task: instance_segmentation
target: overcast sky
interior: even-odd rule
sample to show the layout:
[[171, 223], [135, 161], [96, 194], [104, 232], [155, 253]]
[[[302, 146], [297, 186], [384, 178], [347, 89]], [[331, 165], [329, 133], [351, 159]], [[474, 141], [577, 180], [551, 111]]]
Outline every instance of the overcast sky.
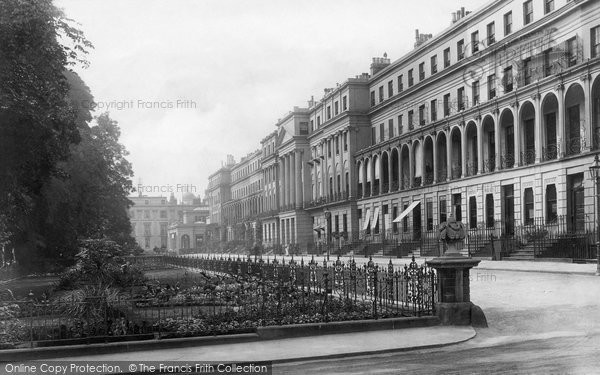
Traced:
[[386, 52], [393, 62], [412, 49], [417, 28], [423, 33], [437, 34], [451, 25], [451, 13], [463, 6], [468, 10], [477, 10], [489, 0], [464, 0], [460, 3], [444, 0], [310, 0], [298, 1], [276, 0], [161, 0], [55, 0], [68, 16], [77, 21], [95, 48], [89, 55], [90, 68], [77, 70], [90, 88], [98, 105], [97, 114], [108, 109], [111, 117], [119, 122], [122, 133], [121, 141], [129, 151], [135, 174], [134, 183], [177, 190], [177, 185], [190, 185], [203, 197], [208, 175], [217, 170], [228, 154], [233, 154], [236, 160], [260, 147], [260, 140], [274, 129], [276, 121], [295, 106], [305, 107], [312, 94], [318, 100], [323, 97], [323, 89], [369, 70], [371, 59]]

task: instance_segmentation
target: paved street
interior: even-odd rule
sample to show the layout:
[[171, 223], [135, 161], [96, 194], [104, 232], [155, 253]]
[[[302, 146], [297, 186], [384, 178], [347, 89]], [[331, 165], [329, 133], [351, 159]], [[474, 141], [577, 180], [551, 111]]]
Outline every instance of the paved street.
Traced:
[[453, 373], [578, 373], [587, 374], [600, 372], [600, 301], [600, 277], [591, 276], [529, 272], [475, 270], [471, 274], [472, 281], [471, 286], [472, 300], [484, 309], [490, 328], [477, 330], [477, 336], [468, 342], [450, 347], [410, 352], [348, 358], [340, 360], [329, 360], [292, 363], [275, 366], [275, 374], [295, 374], [318, 373], [344, 374]]

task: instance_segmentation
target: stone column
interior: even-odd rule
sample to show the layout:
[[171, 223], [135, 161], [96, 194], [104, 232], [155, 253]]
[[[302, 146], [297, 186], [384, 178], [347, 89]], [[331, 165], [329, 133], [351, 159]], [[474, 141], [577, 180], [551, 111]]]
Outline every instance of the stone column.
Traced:
[[437, 134], [434, 136], [432, 136], [433, 146], [433, 166], [432, 164], [433, 172], [433, 184], [436, 184], [438, 181], [438, 169], [437, 152], [437, 148], [438, 144], [437, 139]]
[[280, 171], [279, 176], [280, 177], [279, 182], [280, 207], [281, 208], [285, 206], [286, 202], [286, 176], [285, 157], [281, 156], [279, 160], [279, 167]]
[[296, 204], [296, 208], [301, 208], [303, 204], [302, 183], [303, 182], [302, 175], [302, 153], [299, 151], [295, 151], [295, 160], [296, 166], [295, 164], [296, 176], [296, 185], [295, 189], [296, 197], [295, 196]]
[[594, 136], [592, 122], [592, 111], [591, 84], [591, 80], [589, 74], [586, 73], [581, 77], [582, 81], [582, 85], [584, 89], [584, 121], [585, 123], [583, 129], [585, 134], [581, 134], [581, 139], [585, 139], [585, 144], [581, 148], [581, 153], [585, 152], [590, 151], [593, 147]]
[[522, 125], [520, 119], [518, 115], [518, 102], [511, 103], [511, 109], [513, 116], [514, 141], [515, 154], [514, 156], [515, 162], [514, 167], [521, 166], [521, 135]]
[[461, 130], [461, 177], [463, 178], [467, 175], [466, 170], [466, 153], [467, 145], [466, 128], [466, 124], [465, 126], [464, 124], [460, 126]]
[[379, 167], [379, 194], [382, 194], [383, 192], [383, 157], [382, 159], [383, 154], [381, 151], [378, 155]]
[[393, 178], [392, 180], [393, 171], [392, 154], [391, 150], [392, 149], [388, 150], [388, 191], [386, 192], [391, 192], [392, 190], [392, 186]]
[[294, 151], [292, 151], [289, 156], [290, 168], [290, 204], [295, 208], [297, 203], [296, 186], [296, 182], [298, 178], [298, 172], [296, 168], [296, 156]]
[[413, 187], [414, 185], [415, 164], [413, 152], [413, 147], [414, 143], [409, 143], [409, 188]]
[[535, 148], [535, 163], [539, 163], [543, 160], [542, 153], [542, 144], [543, 144], [541, 119], [542, 115], [540, 99], [540, 96], [537, 92], [532, 98], [534, 102], [535, 116], [534, 122], [535, 134], [534, 146]]
[[399, 190], [403, 190], [403, 165], [402, 152], [403, 148], [402, 144], [399, 145], [398, 164], [398, 174], [399, 178], [398, 179], [399, 186]]
[[564, 91], [564, 85], [560, 84], [556, 86], [557, 94], [558, 107], [557, 122], [557, 153], [558, 159], [564, 158], [566, 149], [565, 136], [565, 114]]
[[478, 116], [476, 125], [477, 127], [477, 154], [478, 158], [477, 169], [478, 174], [482, 174], [483, 172], [483, 143], [482, 132], [483, 134], [482, 127], [482, 120], [480, 116]]
[[494, 110], [493, 112], [494, 122], [494, 129], [495, 135], [494, 133], [495, 143], [495, 170], [497, 171], [501, 169], [501, 152], [500, 133], [499, 114], [498, 110]]
[[452, 130], [451, 128], [447, 130], [446, 138], [447, 166], [447, 181], [450, 181], [452, 178], [452, 140], [451, 136], [452, 134]]

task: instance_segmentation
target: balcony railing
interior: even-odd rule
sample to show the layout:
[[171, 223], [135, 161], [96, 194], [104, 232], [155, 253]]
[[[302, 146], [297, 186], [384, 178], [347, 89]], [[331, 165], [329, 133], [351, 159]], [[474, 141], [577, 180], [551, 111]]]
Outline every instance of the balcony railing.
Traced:
[[551, 144], [544, 147], [542, 149], [542, 160], [546, 161], [549, 160], [553, 160], [557, 159], [558, 155], [558, 149], [556, 145], [557, 144]]
[[535, 148], [531, 148], [521, 152], [521, 159], [522, 165], [527, 165], [534, 164], [536, 155]]
[[462, 166], [460, 165], [456, 165], [452, 167], [452, 173], [451, 178], [454, 179], [460, 179], [462, 176]]
[[390, 191], [389, 188], [390, 186], [388, 182], [385, 182], [382, 187], [382, 191], [381, 192], [382, 194], [387, 193]]
[[401, 188], [402, 190], [411, 188], [410, 179], [408, 176], [406, 176], [402, 178], [402, 184]]
[[477, 173], [477, 166], [476, 162], [468, 162], [467, 164], [466, 162], [466, 167], [465, 176], [475, 176]]
[[582, 142], [581, 137], [571, 137], [567, 143], [566, 148], [566, 153], [568, 156], [572, 155], [576, 155], [581, 153], [582, 146]]
[[515, 159], [513, 154], [511, 153], [501, 154], [501, 168], [504, 169], [513, 168], [515, 164]]
[[395, 180], [397, 181], [392, 181], [391, 187], [391, 191], [398, 191], [399, 187], [399, 181]]
[[373, 196], [379, 195], [379, 183], [378, 185], [377, 183], [373, 185], [372, 193], [372, 197]]
[[439, 168], [438, 171], [438, 182], [444, 182], [446, 181], [448, 176], [447, 169], [445, 168]]
[[413, 182], [412, 188], [413, 187], [418, 187], [422, 186], [422, 177], [420, 176], [416, 177], [414, 177]]
[[429, 185], [433, 184], [434, 177], [432, 172], [426, 172], [423, 179], [423, 185]]
[[495, 166], [496, 160], [494, 156], [491, 157], [483, 160], [483, 171], [484, 173], [493, 172], [495, 171]]
[[331, 195], [327, 195], [304, 203], [304, 207], [307, 208], [320, 206], [332, 203], [338, 202], [345, 201], [349, 199], [349, 192], [336, 192]]

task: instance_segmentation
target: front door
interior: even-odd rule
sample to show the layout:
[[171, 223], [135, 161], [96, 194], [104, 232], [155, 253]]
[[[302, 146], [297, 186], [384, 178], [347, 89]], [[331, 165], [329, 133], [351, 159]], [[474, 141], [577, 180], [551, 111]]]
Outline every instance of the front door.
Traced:
[[504, 199], [503, 210], [503, 218], [505, 225], [505, 234], [510, 235], [514, 235], [514, 188], [512, 184], [511, 185], [502, 186], [502, 194]]
[[583, 177], [583, 173], [568, 176], [568, 189], [569, 195], [567, 203], [568, 217], [568, 226], [569, 231], [581, 232], [585, 230], [585, 215], [584, 196]]

